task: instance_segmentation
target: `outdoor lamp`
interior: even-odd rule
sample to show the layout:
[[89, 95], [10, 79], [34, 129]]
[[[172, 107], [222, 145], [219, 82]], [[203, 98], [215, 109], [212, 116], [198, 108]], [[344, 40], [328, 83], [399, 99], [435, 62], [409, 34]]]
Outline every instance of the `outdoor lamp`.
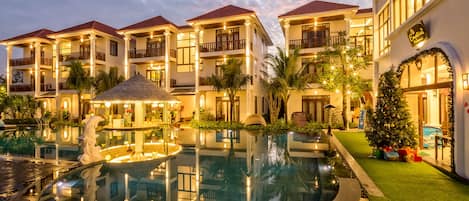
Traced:
[[463, 88], [464, 90], [468, 90], [469, 88], [469, 75], [468, 73], [464, 73], [462, 76], [463, 84]]
[[111, 103], [109, 102], [105, 102], [105, 107], [109, 108], [111, 105]]

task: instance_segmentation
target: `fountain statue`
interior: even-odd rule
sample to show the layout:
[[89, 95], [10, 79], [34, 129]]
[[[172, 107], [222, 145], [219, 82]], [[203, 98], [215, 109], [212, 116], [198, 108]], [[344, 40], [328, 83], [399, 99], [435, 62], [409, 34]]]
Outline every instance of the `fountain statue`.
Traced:
[[97, 200], [96, 197], [96, 192], [98, 188], [96, 184], [97, 179], [100, 175], [101, 174], [100, 170], [102, 166], [102, 164], [94, 166], [92, 168], [88, 168], [82, 171], [80, 176], [81, 176], [84, 182], [84, 194], [82, 198], [84, 198], [84, 200], [88, 200], [93, 201]]
[[103, 160], [103, 158], [101, 155], [99, 146], [95, 146], [96, 144], [96, 129], [98, 125], [98, 123], [104, 120], [102, 117], [98, 116], [92, 116], [88, 119], [84, 119], [85, 125], [84, 130], [82, 136], [81, 135], [82, 140], [82, 144], [83, 154], [78, 157], [78, 160], [83, 164], [87, 164]]

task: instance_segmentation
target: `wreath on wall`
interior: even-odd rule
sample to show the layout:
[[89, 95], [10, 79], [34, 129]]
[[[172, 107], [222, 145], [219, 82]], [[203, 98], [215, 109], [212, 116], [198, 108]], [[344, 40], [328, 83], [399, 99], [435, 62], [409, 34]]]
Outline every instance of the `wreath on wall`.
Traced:
[[[439, 48], [433, 48], [422, 51], [414, 56], [407, 59], [402, 62], [398, 67], [397, 71], [397, 76], [400, 81], [402, 74], [405, 69], [409, 67], [413, 63], [417, 65], [417, 63], [422, 62], [422, 58], [432, 55], [437, 55], [442, 62], [447, 66], [447, 70], [454, 81], [453, 66], [449, 58], [443, 50]], [[454, 92], [453, 87], [449, 87], [448, 104], [448, 112], [449, 110], [448, 119], [448, 133], [451, 139], [451, 167], [453, 172], [455, 171], [454, 160]]]

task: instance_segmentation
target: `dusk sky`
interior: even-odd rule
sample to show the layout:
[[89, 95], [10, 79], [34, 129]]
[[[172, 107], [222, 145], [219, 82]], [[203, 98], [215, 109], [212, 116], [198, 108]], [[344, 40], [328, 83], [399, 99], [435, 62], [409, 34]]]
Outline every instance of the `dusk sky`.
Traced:
[[[231, 4], [249, 9], [255, 10], [269, 33], [275, 45], [281, 45], [284, 43], [282, 33], [277, 20], [277, 16], [311, 1], [312, 0], [59, 0], [2, 0], [2, 5], [0, 8], [0, 39], [5, 39], [14, 36], [30, 32], [42, 28], [47, 28], [55, 31], [92, 20], [96, 20], [116, 28], [120, 28], [151, 17], [161, 15], [178, 25], [186, 24], [185, 20], [197, 16], [206, 12], [226, 5]], [[353, 4], [358, 5], [362, 8], [368, 8], [372, 6], [372, 0], [327, 0], [332, 2]], [[5, 47], [0, 47], [0, 73], [5, 73], [6, 60]]]

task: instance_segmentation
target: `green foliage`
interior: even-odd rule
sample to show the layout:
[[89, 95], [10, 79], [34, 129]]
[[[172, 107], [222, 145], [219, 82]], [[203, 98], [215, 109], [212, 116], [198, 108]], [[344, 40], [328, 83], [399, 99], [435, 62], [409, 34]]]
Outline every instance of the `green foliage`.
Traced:
[[417, 138], [416, 131], [411, 121], [411, 117], [407, 107], [407, 103], [403, 95], [403, 91], [399, 86], [399, 80], [397, 79], [395, 71], [392, 69], [381, 75], [379, 82], [376, 110], [369, 119], [372, 130], [366, 133], [371, 146], [379, 147], [388, 146], [398, 147], [399, 148], [407, 146], [411, 147], [415, 147], [417, 143], [416, 138]]
[[281, 98], [284, 104], [284, 117], [288, 122], [288, 101], [290, 97], [292, 90], [303, 90], [307, 85], [309, 81], [311, 76], [307, 73], [306, 69], [306, 65], [302, 65], [298, 66], [299, 61], [300, 57], [299, 53], [299, 49], [295, 49], [292, 54], [288, 54], [278, 47], [277, 48], [277, 55], [268, 54], [266, 58], [265, 65], [269, 68], [273, 70], [273, 77], [271, 82], [266, 84], [273, 84], [277, 87], [275, 91], [275, 96]]
[[109, 74], [102, 70], [101, 69], [95, 79], [93, 84], [96, 89], [97, 93], [98, 94], [110, 89], [114, 87], [125, 80], [125, 78], [121, 75], [119, 75], [118, 68], [116, 67], [110, 67], [109, 70]]
[[237, 93], [241, 88], [247, 84], [250, 79], [251, 79], [249, 75], [243, 73], [241, 69], [242, 61], [235, 59], [229, 59], [226, 63], [221, 66], [222, 73], [219, 75], [214, 74], [208, 77], [208, 82], [213, 86], [215, 90], [220, 91], [226, 91], [229, 98], [230, 104], [230, 122], [232, 122], [234, 113], [233, 106], [234, 108], [235, 98]]
[[[323, 88], [331, 92], [340, 91], [342, 94], [343, 99], [342, 104], [342, 112], [343, 126], [347, 125], [346, 111], [347, 107], [346, 102], [347, 104], [346, 98], [350, 91], [351, 96], [357, 98], [361, 97], [365, 91], [371, 91], [371, 80], [364, 80], [360, 75], [363, 71], [367, 69], [371, 62], [370, 57], [362, 55], [362, 49], [354, 47], [349, 47], [346, 43], [343, 43], [327, 48], [323, 51], [319, 52], [317, 58], [314, 62], [319, 69], [318, 80]], [[346, 33], [338, 33], [342, 35]]]
[[10, 124], [13, 125], [33, 125], [37, 124], [37, 121], [35, 119], [31, 118], [25, 118], [21, 119], [5, 119], [3, 120], [5, 124], [10, 125]]
[[36, 112], [36, 110], [39, 106], [39, 102], [37, 102], [32, 96], [26, 95], [28, 96], [18, 95], [10, 95], [12, 96], [8, 96], [4, 97], [0, 104], [0, 110], [4, 112], [5, 113], [5, 117], [3, 118], [12, 119], [23, 119], [34, 118], [34, 116]]
[[85, 71], [83, 67], [81, 62], [77, 61], [73, 61], [67, 66], [69, 70], [69, 75], [67, 79], [66, 78], [66, 83], [69, 87], [78, 91], [78, 102], [79, 120], [83, 119], [82, 118], [81, 116], [82, 112], [81, 109], [82, 107], [81, 98], [80, 98], [83, 92], [87, 90], [90, 90], [92, 85], [92, 80], [89, 75], [89, 73]]
[[23, 155], [34, 155], [35, 151], [35, 144], [41, 144], [43, 143], [43, 139], [34, 135], [34, 132], [20, 131], [17, 131], [13, 132], [7, 132], [3, 134], [0, 138], [0, 142], [1, 152], [3, 153], [7, 153]]

